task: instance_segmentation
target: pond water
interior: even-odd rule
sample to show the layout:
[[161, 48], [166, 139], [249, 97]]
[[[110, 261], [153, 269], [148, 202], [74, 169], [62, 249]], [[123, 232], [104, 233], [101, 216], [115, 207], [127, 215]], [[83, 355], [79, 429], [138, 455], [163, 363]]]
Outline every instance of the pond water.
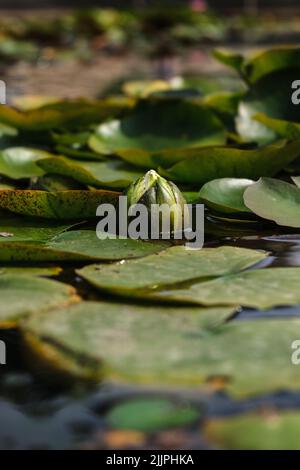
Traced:
[[[233, 401], [223, 392], [206, 395], [198, 390], [192, 391], [167, 390], [163, 391], [105, 383], [88, 390], [80, 386], [67, 390], [53, 388], [38, 375], [33, 375], [24, 360], [20, 338], [16, 331], [0, 332], [0, 339], [5, 341], [7, 348], [7, 365], [0, 367], [0, 449], [36, 449], [109, 448], [106, 437], [107, 425], [105, 421], [105, 412], [113, 404], [128, 397], [150, 394], [169, 395], [182, 398], [200, 408], [204, 417], [225, 416], [265, 408], [300, 408], [300, 393], [283, 391], [246, 400]], [[227, 224], [228, 235], [224, 236], [224, 224], [222, 228], [222, 236], [217, 236], [221, 225], [209, 221], [207, 227], [206, 246], [226, 244], [256, 249], [267, 250], [271, 255], [256, 268], [287, 266], [300, 266], [300, 235], [289, 230], [281, 230], [272, 226], [258, 235], [253, 233], [253, 229], [240, 225], [233, 227]], [[169, 432], [168, 436], [162, 433], [150, 436], [144, 446], [149, 449], [180, 448], [209, 448], [210, 444], [204, 441], [199, 433], [199, 423], [185, 429]], [[267, 316], [300, 316], [300, 305], [261, 312], [249, 309], [242, 309], [235, 318], [242, 321], [247, 318]], [[60, 279], [73, 284], [85, 299], [96, 299], [99, 294], [75, 275], [73, 267], [67, 267]]]

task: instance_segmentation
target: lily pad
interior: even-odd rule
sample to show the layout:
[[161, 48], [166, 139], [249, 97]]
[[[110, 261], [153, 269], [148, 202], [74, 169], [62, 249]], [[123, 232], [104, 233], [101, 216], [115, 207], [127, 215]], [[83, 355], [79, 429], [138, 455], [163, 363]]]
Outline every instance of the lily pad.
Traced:
[[35, 190], [0, 190], [0, 207], [15, 213], [36, 217], [41, 217], [55, 219], [95, 218], [97, 208], [100, 204], [107, 203], [116, 205], [119, 197], [119, 193], [110, 191], [100, 190], [95, 191], [73, 190], [51, 192]]
[[14, 179], [30, 178], [39, 176], [43, 175], [44, 171], [36, 164], [40, 159], [52, 157], [49, 153], [41, 150], [22, 147], [11, 147], [13, 148], [8, 148], [0, 152], [0, 174], [8, 177]]
[[0, 275], [5, 274], [13, 274], [29, 276], [48, 277], [56, 276], [60, 274], [62, 272], [62, 268], [58, 266], [44, 266], [24, 267], [4, 266], [0, 266]]
[[264, 144], [272, 142], [277, 139], [277, 134], [267, 123], [263, 123], [262, 120], [258, 121], [255, 116], [262, 113], [274, 119], [293, 121], [299, 121], [299, 112], [297, 107], [291, 101], [291, 83], [299, 77], [299, 69], [277, 72], [266, 76], [250, 87], [248, 93], [240, 100], [236, 122], [237, 131], [244, 140]]
[[61, 254], [62, 258], [66, 254], [74, 254], [73, 259], [84, 259], [89, 260], [94, 259], [111, 261], [116, 260], [143, 257], [160, 251], [165, 249], [169, 246], [169, 242], [151, 242], [120, 237], [113, 239], [108, 238], [100, 239], [96, 236], [96, 231], [86, 230], [73, 230], [54, 237], [51, 241], [47, 243], [47, 247]]
[[258, 113], [253, 116], [253, 119], [263, 124], [270, 129], [275, 132], [279, 136], [291, 140], [300, 139], [300, 123], [279, 119], [274, 119], [269, 117], [262, 113]]
[[300, 413], [297, 411], [289, 411], [279, 412], [266, 410], [265, 413], [250, 414], [209, 420], [204, 427], [204, 433], [207, 438], [221, 448], [239, 450], [300, 450], [299, 436], [300, 428]]
[[296, 186], [280, 180], [268, 178], [261, 178], [258, 182], [248, 187], [244, 194], [244, 201], [246, 206], [256, 214], [266, 219], [274, 221], [279, 225], [294, 227], [300, 227], [300, 188]]
[[182, 154], [182, 160], [171, 167], [168, 170], [162, 169], [160, 174], [176, 182], [190, 184], [198, 186], [214, 179], [226, 177], [257, 179], [262, 176], [273, 176], [294, 160], [299, 154], [299, 141], [295, 141], [287, 144], [281, 141], [273, 145], [266, 146], [258, 149], [249, 150], [226, 147], [210, 147], [195, 149], [186, 149]]
[[244, 205], [243, 196], [245, 189], [255, 182], [249, 179], [227, 178], [222, 178], [220, 179], [212, 180], [203, 186], [198, 194], [201, 201], [208, 207], [214, 210], [227, 213], [244, 212], [252, 212]]
[[167, 301], [172, 301], [210, 306], [223, 305], [240, 305], [265, 310], [269, 309], [276, 306], [284, 306], [300, 304], [300, 268], [269, 268], [267, 269], [256, 269], [221, 277], [211, 281], [192, 284], [190, 287], [165, 291], [161, 291], [152, 295], [148, 296]]
[[43, 367], [45, 371], [54, 370], [53, 379], [58, 379], [58, 373], [75, 378], [97, 381], [101, 379], [159, 385], [174, 385], [178, 388], [187, 386], [214, 390], [214, 380], [232, 395], [239, 397], [253, 396], [257, 394], [289, 389], [300, 390], [299, 370], [291, 362], [291, 346], [300, 328], [300, 321], [291, 319], [262, 319], [222, 323], [231, 314], [228, 309], [192, 310], [188, 308], [129, 305], [103, 302], [97, 303], [85, 302], [63, 310], [53, 312], [49, 315], [37, 315], [29, 317], [23, 324], [23, 331], [32, 366], [39, 364], [39, 371]]
[[143, 173], [137, 169], [130, 167], [121, 161], [115, 160], [104, 162], [98, 162], [76, 161], [63, 157], [51, 157], [53, 158], [44, 159], [39, 161], [39, 165], [43, 170], [44, 172], [64, 175], [72, 178], [86, 185], [95, 187], [124, 188], [140, 177]]
[[41, 279], [37, 277], [14, 274], [0, 274], [0, 291], [1, 295], [0, 312], [0, 327], [3, 328], [15, 326], [18, 321], [28, 315], [45, 311], [55, 308], [65, 306], [79, 300], [76, 294], [75, 289], [65, 284], [56, 281], [45, 279]]
[[88, 230], [73, 230], [75, 231], [65, 232], [64, 236], [55, 236], [50, 239], [38, 240], [34, 238], [30, 239], [30, 234], [19, 236], [19, 240], [8, 237], [0, 238], [0, 261], [4, 263], [9, 262], [19, 262], [31, 264], [38, 262], [90, 261], [114, 261], [129, 258], [136, 258], [153, 254], [165, 249], [169, 246], [169, 242], [148, 242], [140, 240], [135, 240], [123, 238], [109, 239], [101, 239], [97, 238], [96, 231]]
[[90, 145], [93, 150], [101, 154], [114, 154], [121, 150], [131, 150], [134, 154], [135, 150], [155, 151], [165, 149], [182, 148], [226, 143], [225, 130], [221, 122], [210, 109], [189, 102], [176, 100], [149, 100], [138, 105], [132, 114], [120, 120], [116, 120], [100, 125], [90, 140]]
[[200, 250], [192, 250], [186, 249], [183, 245], [171, 248], [156, 255], [149, 256], [143, 259], [107, 265], [95, 265], [87, 266], [77, 271], [77, 273], [89, 282], [101, 289], [116, 293], [136, 296], [139, 290], [146, 289], [159, 289], [165, 286], [175, 285], [189, 280], [204, 279], [237, 272], [250, 266], [262, 260], [266, 257], [266, 253], [256, 251], [242, 248], [229, 247], [209, 248], [204, 248]]
[[112, 408], [107, 415], [107, 423], [114, 428], [121, 429], [129, 429], [144, 432], [156, 432], [165, 429], [181, 426], [185, 426], [194, 422], [199, 418], [199, 412], [194, 408], [189, 405], [176, 402], [162, 398], [157, 397], [141, 398], [129, 400], [121, 403]]
[[74, 307], [51, 312], [51, 315], [35, 315], [23, 323], [23, 332], [28, 349], [32, 358], [31, 365], [39, 362], [41, 367], [54, 370], [53, 380], [58, 380], [60, 371], [64, 379], [68, 377], [96, 381], [103, 379], [118, 379], [148, 383], [155, 381], [166, 383], [172, 381], [181, 386], [181, 379], [190, 384], [198, 384], [202, 382], [197, 370], [201, 365], [197, 359], [199, 340], [208, 336], [210, 329], [221, 323], [232, 314], [233, 310], [229, 308], [212, 309], [167, 307], [122, 304], [105, 302], [82, 302]]
[[6, 215], [5, 217], [1, 215], [0, 226], [0, 251], [1, 249], [1, 244], [8, 241], [11, 243], [21, 242], [40, 243], [44, 243], [50, 240], [55, 236], [63, 232], [72, 227], [72, 224], [64, 224], [53, 221], [43, 221], [35, 219]]
[[[62, 175], [50, 174], [46, 174], [37, 178], [35, 181], [31, 183], [31, 189], [37, 190], [54, 192], [57, 191], [80, 190], [84, 190], [88, 188], [84, 185], [79, 183], [73, 179]], [[11, 189], [17, 189], [16, 187]], [[9, 189], [11, 188], [6, 188]]]
[[66, 129], [76, 129], [81, 126], [97, 123], [112, 117], [117, 116], [123, 111], [129, 109], [133, 104], [132, 100], [126, 98], [119, 100], [110, 99], [95, 101], [91, 101], [80, 99], [65, 101], [61, 101], [43, 106], [39, 108], [28, 111], [19, 111], [6, 105], [0, 105], [0, 122], [16, 128], [27, 131], [42, 131], [62, 128]]
[[278, 46], [255, 54], [253, 56], [247, 59], [239, 54], [224, 50], [215, 50], [214, 55], [219, 61], [237, 70], [244, 79], [249, 83], [253, 84], [266, 75], [282, 70], [298, 68], [299, 70], [300, 56], [300, 50], [299, 46]]

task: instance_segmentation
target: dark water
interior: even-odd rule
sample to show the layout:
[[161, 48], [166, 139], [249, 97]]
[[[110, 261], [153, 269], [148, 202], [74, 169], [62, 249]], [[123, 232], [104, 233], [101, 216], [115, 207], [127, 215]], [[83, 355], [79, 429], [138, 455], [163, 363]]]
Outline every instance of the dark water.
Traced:
[[[102, 384], [92, 389], [76, 388], [69, 390], [53, 389], [39, 377], [31, 374], [24, 362], [19, 336], [16, 331], [0, 332], [0, 338], [7, 343], [7, 366], [0, 366], [0, 449], [59, 449], [97, 447], [101, 448], [103, 444], [102, 438], [107, 428], [105, 421], [105, 413], [109, 407], [121, 400], [137, 395], [164, 393], [190, 402], [200, 408], [204, 417], [233, 415], [263, 408], [300, 408], [300, 393], [283, 391], [265, 396], [260, 396], [247, 400], [233, 401], [223, 392], [207, 395], [191, 391], [186, 392], [173, 390], [164, 392], [110, 384]], [[300, 234], [287, 230], [283, 231], [272, 226], [258, 233], [257, 228], [235, 224], [235, 227], [229, 226], [224, 230], [224, 224], [218, 228], [218, 224], [207, 224], [206, 245], [211, 246], [225, 244], [265, 250], [270, 253], [269, 257], [255, 268], [294, 266], [300, 266]], [[300, 316], [300, 306], [278, 308], [263, 312], [250, 309], [243, 309], [237, 314], [236, 320], [266, 316]], [[185, 431], [185, 441], [177, 444], [179, 448], [209, 448], [209, 443], [204, 442], [199, 435], [199, 423]], [[72, 283], [85, 298], [92, 299], [97, 298], [97, 292], [74, 275], [73, 269], [69, 268], [62, 274], [62, 279]], [[148, 444], [146, 448], [163, 448], [158, 440]]]

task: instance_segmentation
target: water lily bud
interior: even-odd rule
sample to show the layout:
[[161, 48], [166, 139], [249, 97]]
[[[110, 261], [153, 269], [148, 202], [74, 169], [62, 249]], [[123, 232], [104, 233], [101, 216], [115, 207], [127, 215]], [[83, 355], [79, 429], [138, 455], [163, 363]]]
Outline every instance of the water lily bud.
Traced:
[[169, 222], [170, 231], [182, 230], [184, 227], [184, 216], [186, 208], [186, 202], [178, 187], [172, 182], [167, 180], [159, 175], [155, 170], [151, 170], [130, 185], [126, 192], [128, 207], [132, 206], [136, 204], [142, 204], [146, 206], [149, 214], [158, 208], [152, 205], [165, 205], [165, 211], [160, 211], [159, 216], [160, 227], [164, 227], [164, 222]]

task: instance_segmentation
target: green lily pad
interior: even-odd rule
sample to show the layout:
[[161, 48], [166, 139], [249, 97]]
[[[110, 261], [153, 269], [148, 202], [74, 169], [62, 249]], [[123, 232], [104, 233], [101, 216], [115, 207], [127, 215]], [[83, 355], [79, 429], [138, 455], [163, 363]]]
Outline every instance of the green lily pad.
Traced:
[[50, 192], [35, 190], [0, 190], [0, 207], [15, 213], [30, 216], [57, 219], [96, 218], [96, 210], [100, 204], [107, 203], [117, 205], [119, 196], [119, 193], [110, 191], [100, 190], [94, 191], [74, 190]]
[[99, 239], [96, 234], [96, 231], [86, 230], [73, 230], [54, 237], [51, 241], [47, 243], [47, 248], [54, 250], [57, 254], [61, 253], [62, 258], [66, 255], [73, 255], [73, 259], [84, 259], [88, 260], [95, 259], [107, 261], [143, 257], [160, 251], [165, 249], [169, 246], [169, 242], [151, 242], [119, 237], [115, 239]]
[[30, 178], [43, 175], [43, 170], [36, 164], [40, 159], [52, 157], [49, 153], [41, 150], [22, 147], [11, 147], [13, 148], [8, 148], [0, 152], [0, 174], [8, 177], [14, 179]]
[[116, 120], [100, 125], [90, 140], [90, 147], [95, 151], [101, 154], [112, 154], [117, 153], [121, 150], [128, 150], [132, 152], [142, 150], [150, 152], [165, 149], [182, 148], [216, 144], [224, 144], [226, 139], [225, 130], [221, 122], [209, 109], [186, 101], [170, 100], [149, 100], [138, 105], [132, 114], [120, 120]]
[[227, 129], [234, 130], [235, 127], [234, 122], [235, 117], [237, 113], [239, 101], [240, 101], [244, 94], [244, 92], [239, 92], [217, 91], [219, 92], [212, 93], [208, 95], [203, 98], [203, 103], [211, 109], [220, 119], [225, 125]]
[[269, 117], [262, 113], [258, 113], [253, 116], [253, 119], [263, 124], [270, 129], [275, 132], [279, 136], [291, 140], [300, 139], [300, 123], [279, 119], [274, 119]]
[[153, 152], [146, 151], [141, 149], [129, 150], [123, 149], [118, 151], [118, 156], [125, 162], [133, 165], [138, 168], [148, 169], [168, 168], [178, 162], [184, 159], [187, 153], [189, 153], [189, 149], [179, 149], [164, 150]]
[[269, 118], [299, 122], [299, 112], [297, 107], [291, 102], [291, 84], [299, 75], [299, 70], [295, 69], [273, 73], [264, 77], [249, 88], [249, 90], [239, 103], [236, 125], [239, 135], [246, 141], [256, 142], [260, 144], [267, 144], [277, 139], [277, 131], [270, 126], [269, 123], [263, 123], [260, 118], [260, 122], [254, 117], [258, 114], [266, 114]]
[[75, 294], [75, 289], [65, 284], [56, 281], [45, 279], [41, 279], [37, 277], [20, 275], [11, 273], [0, 274], [0, 291], [1, 295], [0, 312], [0, 328], [12, 327], [22, 318], [28, 315], [45, 311], [55, 308], [65, 306], [78, 300], [78, 298]]
[[46, 262], [81, 261], [114, 261], [129, 258], [136, 258], [149, 255], [161, 251], [170, 245], [166, 242], [160, 242], [154, 243], [122, 238], [112, 239], [98, 239], [95, 231], [86, 230], [82, 231], [74, 230], [75, 231], [66, 232], [64, 236], [59, 236], [55, 237], [46, 243], [36, 243], [36, 241], [30, 241], [29, 236], [23, 241], [10, 241], [9, 237], [6, 238], [6, 231], [2, 242], [0, 237], [0, 261], [5, 263], [8, 262], [23, 262], [27, 263]]
[[10, 183], [4, 183], [0, 182], [0, 191], [3, 190], [11, 190], [16, 189], [16, 186]]
[[149, 256], [139, 260], [125, 262], [107, 265], [95, 265], [87, 266], [77, 271], [78, 274], [98, 288], [116, 293], [136, 296], [140, 290], [147, 289], [159, 289], [163, 287], [201, 278], [203, 279], [237, 272], [250, 266], [262, 260], [266, 257], [266, 253], [256, 251], [242, 248], [229, 247], [209, 248], [204, 248], [200, 250], [191, 250], [187, 249], [183, 246], [178, 246], [170, 248], [156, 255]]
[[104, 162], [98, 162], [76, 161], [63, 157], [53, 157], [46, 159], [40, 160], [38, 164], [42, 168], [44, 172], [50, 173], [54, 173], [70, 177], [86, 185], [95, 187], [124, 188], [140, 177], [143, 173], [137, 169], [130, 167], [121, 161], [115, 160]]
[[198, 201], [199, 203], [199, 192], [197, 191], [183, 191], [182, 194], [187, 204], [196, 204]]
[[266, 75], [275, 72], [292, 68], [299, 67], [300, 59], [300, 50], [299, 46], [279, 46], [260, 52], [247, 59], [242, 56], [242, 55], [223, 50], [215, 50], [214, 55], [218, 60], [236, 70], [237, 70], [246, 81], [253, 84]]
[[299, 436], [300, 428], [300, 413], [297, 411], [290, 411], [278, 412], [266, 410], [266, 413], [256, 414], [249, 414], [224, 418], [214, 419], [207, 422], [204, 428], [204, 433], [207, 438], [221, 448], [239, 450], [300, 450]]
[[[39, 177], [31, 184], [31, 188], [37, 190], [54, 192], [58, 191], [79, 190], [84, 190], [88, 188], [86, 186], [79, 183], [73, 179], [62, 175], [50, 174], [46, 174], [40, 177]], [[11, 188], [6, 188], [9, 189]], [[12, 188], [15, 189], [17, 188]]]
[[69, 156], [76, 159], [83, 160], [103, 160], [104, 157], [90, 150], [87, 145], [91, 132], [89, 131], [82, 131], [84, 132], [52, 133], [52, 137], [56, 145], [56, 150], [60, 155]]
[[103, 379], [120, 378], [124, 380], [143, 382], [161, 381], [165, 383], [174, 382], [181, 386], [181, 380], [190, 384], [199, 384], [202, 380], [196, 371], [201, 364], [197, 359], [198, 352], [194, 349], [199, 347], [199, 339], [207, 337], [210, 329], [222, 323], [232, 314], [233, 310], [226, 308], [213, 309], [166, 307], [122, 304], [105, 302], [82, 302], [74, 307], [51, 312], [51, 315], [35, 315], [23, 323], [23, 332], [28, 350], [35, 359], [30, 362], [34, 365], [38, 360], [44, 369], [55, 369], [53, 379], [57, 380], [60, 372], [66, 377], [96, 381]]
[[255, 182], [249, 179], [227, 178], [222, 178], [220, 179], [212, 180], [203, 186], [198, 194], [201, 201], [208, 207], [214, 210], [227, 213], [244, 212], [252, 212], [244, 205], [243, 196], [245, 189]]
[[240, 72], [244, 63], [245, 59], [241, 54], [235, 53], [225, 49], [217, 49], [213, 51], [213, 53], [214, 57], [224, 64], [234, 69], [239, 72]]
[[276, 179], [268, 178], [261, 178], [258, 182], [248, 187], [244, 194], [244, 201], [246, 206], [256, 214], [266, 219], [274, 221], [279, 225], [294, 227], [300, 227], [300, 188], [294, 185]]
[[63, 232], [72, 227], [72, 224], [64, 224], [53, 221], [44, 221], [28, 218], [19, 217], [11, 215], [11, 216], [6, 215], [5, 217], [1, 216], [0, 225], [0, 245], [8, 241], [11, 243], [21, 242], [44, 243], [50, 240], [55, 236]]
[[90, 101], [82, 99], [75, 99], [77, 100], [64, 101], [48, 104], [37, 109], [26, 111], [20, 111], [5, 105], [0, 105], [0, 122], [7, 125], [26, 131], [42, 131], [62, 128], [67, 129], [76, 128], [94, 123], [98, 123], [109, 118], [119, 115], [122, 111], [130, 109], [132, 105], [132, 100], [127, 99], [117, 100], [111, 99], [95, 101]]
[[242, 397], [288, 389], [300, 390], [300, 380], [298, 367], [291, 363], [292, 345], [300, 328], [300, 321], [292, 319], [265, 319], [223, 322], [230, 314], [228, 309], [191, 310], [188, 308], [129, 305], [103, 302], [97, 303], [85, 302], [66, 309], [51, 312], [51, 315], [37, 315], [29, 317], [23, 324], [23, 332], [33, 367], [39, 361], [39, 370], [54, 369], [54, 379], [58, 380], [58, 373], [78, 379], [95, 380], [103, 379], [157, 385], [174, 385], [178, 388], [187, 386], [208, 389], [213, 389], [215, 380], [226, 391], [235, 396]]
[[62, 145], [58, 145], [54, 148], [58, 154], [66, 156], [74, 159], [81, 160], [86, 160], [90, 161], [93, 160], [97, 161], [101, 160], [101, 161], [106, 159], [105, 157], [89, 150], [84, 150], [73, 148], [67, 147]]
[[171, 167], [167, 170], [161, 168], [161, 174], [166, 177], [177, 182], [190, 184], [198, 186], [214, 179], [226, 177], [256, 179], [262, 176], [273, 176], [295, 159], [299, 154], [299, 141], [295, 141], [287, 144], [281, 141], [276, 144], [253, 150], [249, 150], [226, 147], [210, 147], [195, 149], [186, 149], [182, 155], [182, 160]]
[[187, 303], [210, 306], [223, 305], [240, 305], [265, 310], [277, 306], [283, 306], [300, 304], [300, 268], [269, 268], [267, 269], [256, 269], [221, 277], [217, 279], [206, 282], [195, 283], [186, 288], [162, 291], [147, 296], [153, 298], [169, 301]]
[[143, 398], [133, 399], [129, 401], [123, 402], [113, 407], [107, 414], [107, 421], [110, 426], [117, 429], [126, 429], [135, 430], [143, 432], [156, 432], [165, 429], [188, 425], [199, 419], [199, 412], [194, 408], [189, 405], [177, 403], [162, 398], [154, 397], [152, 398]]
[[5, 274], [13, 274], [29, 276], [48, 277], [56, 276], [62, 272], [62, 268], [58, 266], [44, 266], [24, 267], [4, 266], [0, 266], [0, 275]]

